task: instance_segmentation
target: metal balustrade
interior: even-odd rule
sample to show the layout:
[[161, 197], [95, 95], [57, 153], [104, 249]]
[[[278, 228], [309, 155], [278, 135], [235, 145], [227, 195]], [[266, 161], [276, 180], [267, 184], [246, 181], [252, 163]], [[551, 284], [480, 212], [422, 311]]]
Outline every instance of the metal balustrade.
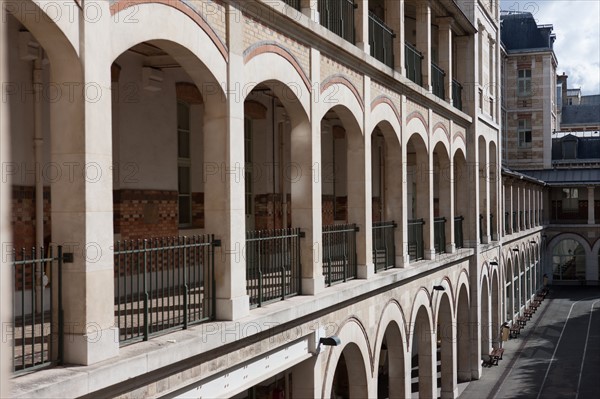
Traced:
[[246, 232], [246, 269], [247, 291], [250, 298], [250, 307], [259, 307], [269, 302], [281, 300], [301, 293], [300, 239], [303, 233], [297, 228], [254, 231]]
[[148, 340], [150, 336], [181, 328], [185, 329], [190, 325], [213, 319], [215, 314], [214, 247], [220, 245], [220, 241], [216, 241], [212, 235], [188, 237], [174, 237], [115, 242], [114, 260], [115, 266], [115, 323], [119, 329], [119, 339], [122, 344], [144, 340]]
[[484, 218], [482, 214], [480, 214], [479, 217], [479, 241], [482, 245], [483, 243], [483, 238], [484, 234], [483, 227], [483, 222]]
[[414, 220], [408, 220], [408, 251], [410, 260], [422, 260], [424, 257], [423, 227], [426, 222], [422, 219], [418, 219]]
[[443, 100], [445, 100], [445, 78], [446, 74], [441, 68], [432, 62], [431, 65], [431, 74], [432, 92], [437, 96]]
[[513, 213], [513, 227], [511, 233], [514, 233], [519, 231], [519, 227], [517, 213], [515, 210]]
[[394, 67], [393, 41], [396, 36], [392, 30], [379, 18], [373, 13], [369, 11], [369, 33], [370, 55], [392, 68]]
[[301, 0], [283, 0], [284, 2], [285, 3], [291, 7], [299, 11], [301, 10]]
[[414, 47], [409, 43], [405, 41], [405, 63], [406, 77], [421, 86], [422, 84], [422, 75], [421, 66], [423, 55]]
[[494, 221], [493, 223], [494, 214], [490, 214], [489, 219], [489, 227], [490, 237], [490, 241], [493, 241], [494, 239]]
[[434, 218], [434, 247], [437, 254], [445, 253], [446, 239], [445, 229], [446, 217]]
[[353, 44], [355, 43], [355, 35], [354, 12], [357, 7], [352, 0], [319, 0], [318, 5], [318, 9], [320, 17], [320, 21], [321, 25]]
[[3, 329], [3, 333], [10, 333], [12, 341], [13, 372], [29, 371], [62, 362], [63, 345], [62, 274], [63, 255], [62, 247], [58, 245], [56, 253], [51, 246], [46, 253], [43, 247], [29, 251], [23, 249], [18, 253], [13, 249], [12, 253], [13, 281], [13, 307], [12, 326], [5, 326], [7, 330]]
[[509, 212], [505, 212], [504, 225], [504, 235], [513, 233], [510, 230], [510, 214]]
[[455, 241], [455, 246], [458, 250], [458, 248], [463, 248], [464, 246], [464, 240], [463, 225], [464, 217], [462, 216], [458, 216], [454, 218]]
[[452, 96], [453, 106], [458, 109], [462, 111], [463, 107], [462, 100], [462, 92], [463, 88], [462, 86], [457, 80], [453, 79], [452, 82]]
[[396, 252], [395, 243], [395, 231], [397, 224], [393, 221], [389, 221], [385, 222], [379, 222], [373, 223], [372, 239], [373, 243], [373, 259], [375, 267], [375, 272], [389, 269], [395, 267], [395, 256]]
[[335, 283], [340, 282], [346, 282], [347, 280], [356, 278], [357, 274], [356, 235], [358, 228], [355, 224], [341, 224], [335, 225], [323, 226], [322, 237], [323, 252], [322, 256], [323, 270], [326, 285], [330, 286]]

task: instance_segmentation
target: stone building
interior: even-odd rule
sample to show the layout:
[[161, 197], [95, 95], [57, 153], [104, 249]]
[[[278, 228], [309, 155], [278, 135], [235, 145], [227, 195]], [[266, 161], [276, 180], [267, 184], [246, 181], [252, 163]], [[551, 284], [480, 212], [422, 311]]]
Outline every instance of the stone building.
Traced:
[[[568, 87], [568, 75], [557, 75], [556, 69], [558, 64], [553, 48], [555, 38], [552, 25], [538, 25], [529, 12], [504, 13], [501, 17], [503, 55], [503, 142], [505, 150], [502, 161], [506, 171], [503, 175], [504, 205], [504, 241], [508, 246], [510, 237], [532, 223], [542, 224], [544, 228], [541, 238], [542, 272], [551, 284], [599, 284], [599, 266], [600, 234], [599, 226], [600, 196], [600, 103], [598, 95], [582, 96], [581, 89]], [[532, 213], [531, 207], [540, 201], [542, 213]]]
[[[11, 339], [2, 340], [3, 394], [14, 397], [161, 397], [409, 397], [414, 389], [422, 397], [458, 397], [458, 383], [482, 377], [482, 360], [499, 342], [500, 325], [520, 315], [540, 285], [542, 182], [500, 167], [502, 114], [500, 17], [498, 1], [324, 0], [248, 1], [210, 0], [2, 1], [1, 201], [2, 223], [2, 320]], [[528, 212], [508, 236], [503, 228], [507, 178], [516, 181], [511, 191], [514, 212]], [[542, 54], [539, 64], [553, 66]], [[10, 392], [4, 383], [12, 373]]]

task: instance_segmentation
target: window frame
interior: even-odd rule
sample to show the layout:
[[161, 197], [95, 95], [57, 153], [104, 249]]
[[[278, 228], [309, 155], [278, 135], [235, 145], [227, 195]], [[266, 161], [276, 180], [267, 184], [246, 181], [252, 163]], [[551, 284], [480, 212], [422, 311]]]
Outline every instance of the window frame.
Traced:
[[[531, 120], [527, 118], [528, 119], [519, 119], [518, 122], [517, 138], [518, 142], [518, 149], [528, 149], [532, 148], [532, 143], [533, 139], [532, 134]], [[529, 140], [527, 140], [527, 133], [529, 136]]]
[[[192, 201], [192, 179], [191, 144], [191, 108], [190, 104], [184, 101], [178, 100], [177, 103], [177, 175], [178, 179], [177, 196], [178, 201], [177, 212], [178, 228], [184, 228], [191, 227], [193, 224]], [[182, 197], [188, 197], [188, 210], [189, 219], [186, 221], [182, 221], [182, 213], [180, 212], [182, 205], [181, 201]], [[180, 171], [182, 167], [188, 169], [187, 180], [188, 193], [181, 193], [181, 180], [183, 177]], [[180, 119], [179, 112], [179, 108], [181, 105], [186, 106], [188, 118], [187, 125], [187, 129], [183, 128]], [[187, 156], [182, 156], [180, 149], [180, 146], [182, 141], [180, 136], [184, 133], [187, 134]]]
[[529, 67], [525, 69], [518, 69], [517, 74], [517, 96], [532, 96], [532, 71]]

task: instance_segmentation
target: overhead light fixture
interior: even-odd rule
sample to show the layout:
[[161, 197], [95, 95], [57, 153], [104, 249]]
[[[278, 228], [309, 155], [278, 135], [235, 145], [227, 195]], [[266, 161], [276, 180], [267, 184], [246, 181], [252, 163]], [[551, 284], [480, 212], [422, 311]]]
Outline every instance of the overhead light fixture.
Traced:
[[437, 285], [433, 286], [433, 288], [435, 291], [445, 291], [445, 287], [444, 287], [441, 285]]

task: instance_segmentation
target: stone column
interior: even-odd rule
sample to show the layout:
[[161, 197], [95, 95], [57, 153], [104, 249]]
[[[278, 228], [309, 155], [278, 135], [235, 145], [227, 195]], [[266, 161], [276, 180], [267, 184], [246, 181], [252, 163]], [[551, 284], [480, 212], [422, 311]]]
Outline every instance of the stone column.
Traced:
[[396, 36], [393, 43], [394, 59], [394, 68], [399, 74], [404, 75], [405, 73], [405, 33], [404, 29], [405, 9], [405, 0], [385, 0], [386, 16], [386, 22], [391, 29], [392, 29]]
[[[417, 166], [419, 170], [417, 184], [417, 213], [419, 218], [423, 218], [425, 222], [423, 230], [424, 259], [435, 259], [434, 232], [434, 214], [433, 203], [434, 193], [433, 162], [434, 152], [430, 145], [425, 156], [425, 160], [417, 155]], [[432, 121], [432, 111], [430, 108], [428, 120]], [[428, 135], [431, 137], [431, 130]]]
[[452, 68], [453, 62], [452, 58], [453, 40], [452, 25], [454, 21], [452, 17], [440, 17], [436, 18], [439, 28], [439, 57], [440, 67], [446, 72], [445, 81], [445, 90], [446, 102], [447, 100], [451, 105], [453, 101], [452, 84], [453, 76], [454, 76]]
[[482, 240], [481, 244], [486, 244], [490, 242], [490, 193], [489, 170], [489, 154], [488, 147], [486, 144], [483, 148], [479, 147], [479, 151], [483, 150], [483, 154], [479, 152], [479, 161], [480, 161], [478, 170], [480, 175], [479, 177], [480, 187], [480, 201], [479, 218], [483, 217], [482, 223], [479, 225], [482, 230], [481, 234]]
[[595, 200], [594, 186], [589, 186], [587, 187], [588, 193], [588, 224], [595, 224], [595, 210], [594, 206]]
[[[448, 199], [443, 201], [448, 203], [446, 229], [446, 240], [447, 244], [445, 248], [447, 253], [453, 253], [456, 251], [455, 230], [454, 222], [455, 214], [455, 201], [454, 162], [453, 158], [450, 158], [447, 163], [445, 172], [441, 177], [447, 181], [447, 197], [443, 197], [440, 195], [441, 198], [446, 198]], [[453, 132], [454, 128], [454, 122], [450, 119], [450, 132]], [[452, 157], [452, 150], [450, 150], [449, 157]]]
[[368, 12], [369, 14], [368, 5], [368, 0], [355, 0], [355, 4], [358, 6], [355, 11], [355, 43], [357, 47], [365, 52], [365, 53], [370, 54]]
[[318, 10], [318, 2], [313, 0], [301, 0], [301, 4], [300, 5], [302, 14], [306, 15], [309, 19], [317, 23], [321, 22], [320, 21], [320, 16]]
[[429, 0], [424, 1], [420, 1], [416, 3], [417, 10], [416, 11], [416, 33], [417, 49], [423, 54], [422, 65], [422, 85], [425, 90], [429, 92], [432, 92], [431, 71], [431, 8]]
[[[13, 283], [13, 268], [6, 253], [4, 253], [5, 247], [0, 248], [3, 252], [0, 261], [0, 322], [2, 326], [9, 326], [12, 322], [12, 298], [14, 290]], [[10, 176], [4, 176], [0, 181], [0, 243], [6, 243], [13, 243], [10, 219], [11, 205], [11, 187], [12, 181]], [[4, 165], [11, 161], [11, 136], [10, 103], [6, 101], [0, 101], [0, 162]], [[9, 382], [12, 372], [12, 339], [5, 338], [3, 329], [3, 338], [0, 342], [0, 397], [9, 398]], [[5, 15], [0, 22], [0, 82], [10, 82], [9, 68], [8, 33], [8, 24]], [[0, 12], [5, 12], [3, 6], [0, 1]]]
[[[85, 31], [81, 44], [86, 50], [81, 61], [66, 49], [63, 58], [52, 58], [51, 81], [62, 87], [73, 87], [72, 95], [63, 95], [50, 105], [51, 121], [51, 162], [73, 172], [51, 182], [51, 200], [52, 240], [63, 247], [64, 252], [72, 254], [72, 261], [63, 263], [64, 357], [64, 362], [73, 364], [88, 365], [119, 355], [119, 337], [114, 318], [113, 196], [111, 119], [111, 65], [110, 52], [102, 38], [108, 29], [108, 17], [92, 22], [83, 22]], [[109, 15], [108, 4], [98, 1], [88, 1], [83, 6], [96, 10], [101, 9], [104, 15]]]
[[[400, 232], [402, 245], [397, 248], [397, 263], [399, 255], [401, 258], [401, 267], [406, 267], [409, 263], [408, 244], [408, 186], [407, 182], [408, 178], [407, 171], [408, 164], [407, 147], [404, 139], [403, 138], [401, 148], [401, 160], [402, 166], [400, 170], [401, 178], [401, 217], [399, 221], [399, 232]], [[406, 115], [407, 109], [407, 99], [405, 95], [401, 95], [401, 115]], [[402, 118], [401, 125], [402, 132], [406, 132], [406, 118]]]

